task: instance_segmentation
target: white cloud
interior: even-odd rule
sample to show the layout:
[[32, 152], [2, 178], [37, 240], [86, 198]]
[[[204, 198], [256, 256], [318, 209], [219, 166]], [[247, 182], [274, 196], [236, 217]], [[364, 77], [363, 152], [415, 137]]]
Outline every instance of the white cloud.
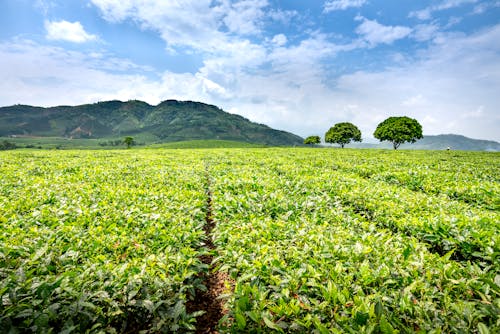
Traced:
[[356, 28], [356, 33], [362, 36], [363, 39], [373, 46], [382, 43], [386, 44], [390, 44], [397, 40], [407, 37], [412, 31], [412, 29], [407, 27], [401, 26], [385, 26], [379, 23], [375, 20], [369, 20], [363, 17], [357, 16], [355, 19], [363, 22]]
[[431, 7], [433, 11], [442, 10], [444, 10], [461, 6], [465, 4], [476, 3], [480, 0], [446, 0], [441, 3], [437, 5]]
[[416, 40], [420, 42], [431, 40], [436, 37], [439, 31], [439, 26], [435, 24], [422, 24], [415, 26], [413, 29], [412, 37]]
[[423, 105], [427, 103], [426, 99], [424, 98], [422, 94], [418, 94], [408, 98], [403, 101], [402, 100], [401, 106], [408, 107], [412, 107], [419, 106]]
[[46, 21], [45, 26], [47, 33], [46, 38], [50, 40], [59, 40], [71, 42], [76, 43], [81, 43], [96, 40], [98, 36], [87, 33], [84, 29], [80, 22], [70, 22], [63, 20], [61, 21]]
[[444, 0], [438, 4], [427, 7], [421, 10], [410, 12], [409, 17], [413, 17], [417, 18], [421, 20], [428, 20], [432, 18], [432, 14], [437, 11], [440, 11], [449, 9], [462, 6], [462, 5], [476, 3], [479, 1], [477, 0]]
[[337, 99], [339, 106], [358, 103], [365, 112], [361, 117], [354, 117], [354, 123], [358, 122], [363, 131], [373, 131], [377, 121], [392, 115], [404, 114], [424, 121], [424, 134], [459, 133], [475, 138], [479, 138], [499, 140], [500, 116], [498, 112], [500, 105], [496, 92], [500, 86], [500, 45], [494, 41], [500, 40], [500, 25], [493, 27], [470, 36], [458, 35], [443, 35], [427, 50], [422, 51], [420, 60], [401, 66], [373, 73], [359, 72], [342, 76], [334, 90], [340, 93]]
[[[307, 68], [317, 68], [321, 71], [322, 62], [325, 58], [335, 56], [338, 52], [350, 50], [356, 48], [356, 46], [352, 44], [346, 45], [338, 45], [333, 43], [329, 40], [327, 35], [319, 33], [315, 33], [309, 38], [302, 41], [296, 45], [291, 45], [287, 47], [277, 47], [270, 51], [266, 59], [272, 63], [274, 70], [282, 72], [284, 67], [295, 66], [298, 64], [307, 64]], [[293, 77], [294, 73], [290, 73]]]
[[275, 35], [272, 40], [273, 43], [278, 46], [284, 46], [287, 42], [287, 37], [283, 34], [277, 34], [279, 35]]
[[199, 50], [213, 51], [219, 49], [221, 44], [227, 44], [226, 37], [219, 31], [221, 20], [227, 9], [227, 4], [215, 7], [211, 6], [212, 0], [161, 1], [151, 0], [90, 0], [93, 4], [99, 8], [106, 20], [113, 22], [121, 22], [127, 20], [135, 21], [141, 28], [157, 32], [169, 47], [186, 46]]
[[463, 19], [464, 18], [459, 17], [455, 17], [453, 16], [449, 18], [447, 24], [443, 27], [446, 29], [450, 28], [460, 23]]
[[[194, 73], [174, 73], [166, 71], [157, 77], [148, 77], [148, 69], [142, 68], [125, 59], [109, 59], [109, 55], [66, 51], [60, 48], [49, 47], [26, 41], [17, 41], [0, 44], [0, 72], [4, 80], [0, 83], [0, 91], [7, 92], [0, 97], [0, 105], [19, 103], [42, 105], [78, 104], [113, 99], [140, 99], [153, 104], [169, 98], [203, 101], [243, 115], [249, 119], [305, 136], [313, 134], [322, 135], [335, 122], [350, 121], [359, 126], [365, 138], [369, 138], [379, 121], [393, 115], [408, 115], [422, 121], [425, 135], [452, 132], [479, 138], [500, 139], [498, 132], [500, 127], [498, 93], [500, 85], [500, 25], [471, 35], [437, 33], [433, 27], [423, 25], [412, 32], [409, 28], [387, 26], [360, 17], [359, 33], [366, 42], [341, 45], [333, 43], [330, 36], [319, 32], [311, 33], [308, 38], [296, 43], [279, 34], [259, 45], [229, 32], [222, 21], [227, 11], [222, 2], [205, 16], [207, 25], [198, 25], [190, 21], [183, 28], [181, 17], [170, 26], [164, 22], [142, 18], [132, 13], [124, 15], [148, 28], [159, 32], [170, 45], [186, 45], [174, 31], [184, 32], [186, 38], [192, 34], [215, 32], [217, 36], [205, 41], [194, 36], [185, 43], [193, 48], [203, 51], [203, 66]], [[432, 40], [431, 47], [385, 70], [350, 73], [337, 78], [330, 77], [323, 62], [334, 59], [337, 53], [380, 43], [391, 43], [398, 38], [411, 37]], [[125, 7], [135, 0], [121, 0]], [[223, 45], [211, 46], [218, 39]], [[190, 13], [202, 17], [204, 13]], [[202, 0], [191, 5], [203, 4]]]
[[469, 36], [440, 34], [430, 49], [421, 51], [419, 60], [405, 61], [401, 66], [375, 72], [358, 72], [344, 75], [337, 80], [335, 86], [328, 85], [321, 61], [324, 57], [331, 57], [345, 48], [328, 42], [327, 36], [319, 34], [298, 45], [273, 49], [268, 58], [272, 64], [272, 71], [258, 74], [243, 73], [236, 78], [236, 84], [226, 86], [233, 94], [230, 100], [217, 102], [224, 108], [243, 115], [253, 120], [297, 133], [303, 136], [314, 134], [323, 136], [328, 127], [337, 122], [350, 121], [359, 126], [363, 133], [363, 137], [369, 139], [378, 123], [390, 116], [407, 115], [421, 121], [425, 134], [460, 133], [471, 137], [500, 140], [497, 130], [500, 126], [500, 116], [496, 112], [500, 106], [497, 101], [495, 89], [500, 86], [499, 44], [491, 47], [500, 34], [500, 26]]
[[267, 12], [267, 16], [273, 20], [279, 22], [283, 24], [288, 25], [292, 19], [300, 15], [299, 14], [298, 12], [294, 10], [286, 10], [272, 9], [268, 11]]
[[267, 0], [243, 0], [230, 5], [226, 5], [225, 14], [223, 21], [230, 32], [245, 35], [252, 35], [260, 33], [260, 29], [259, 24], [265, 15], [264, 8], [268, 6]]
[[420, 20], [427, 20], [431, 19], [431, 9], [429, 8], [425, 8], [425, 9], [417, 11], [410, 12], [409, 17], [414, 17], [419, 19]]
[[46, 39], [63, 41], [77, 43], [83, 43], [96, 40], [98, 36], [87, 33], [80, 22], [70, 22], [62, 20], [57, 22], [45, 21], [45, 28], [47, 31]]
[[92, 96], [97, 91], [103, 94], [109, 93], [109, 95], [127, 86], [131, 83], [144, 80], [140, 75], [111, 74], [106, 71], [105, 65], [131, 68], [127, 61], [113, 60], [109, 63], [96, 53], [88, 55], [80, 52], [67, 51], [62, 48], [43, 46], [30, 41], [19, 40], [0, 44], [0, 71], [3, 79], [0, 83], [0, 89], [5, 92], [1, 100], [2, 105], [20, 103], [47, 106], [54, 105], [93, 102]]
[[366, 3], [367, 3], [367, 0], [330, 0], [325, 2], [324, 7], [324, 12], [327, 13], [333, 11], [340, 10], [344, 10], [351, 7], [358, 8], [362, 6]]
[[204, 0], [163, 1], [149, 0], [90, 0], [94, 5], [99, 8], [104, 18], [109, 21], [116, 22], [131, 20], [139, 24], [142, 28], [158, 32], [169, 47], [189, 47], [199, 52], [212, 53], [225, 52], [232, 42], [243, 39], [242, 36], [249, 35], [257, 35], [261, 33], [261, 26], [267, 15], [264, 10], [268, 5], [268, 0], [242, 0], [236, 1], [222, 0], [216, 1]]
[[477, 4], [474, 8], [473, 13], [476, 14], [481, 14], [491, 9], [500, 7], [500, 1], [498, 0], [492, 1], [494, 0], [486, 2], [485, 2]]

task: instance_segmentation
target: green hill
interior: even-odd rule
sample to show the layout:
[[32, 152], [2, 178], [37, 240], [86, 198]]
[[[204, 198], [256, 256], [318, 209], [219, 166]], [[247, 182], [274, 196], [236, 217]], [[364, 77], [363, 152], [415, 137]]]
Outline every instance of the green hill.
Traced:
[[160, 143], [193, 140], [224, 140], [254, 143], [274, 146], [302, 144], [303, 139], [291, 133], [273, 129], [265, 125], [254, 123], [245, 118], [238, 115], [228, 113], [215, 106], [197, 102], [169, 100], [163, 102], [155, 107], [144, 102], [135, 100], [126, 102], [116, 101], [111, 101], [75, 106], [60, 106], [47, 108], [22, 105], [17, 105], [0, 108], [0, 137], [54, 137], [74, 139], [86, 139], [121, 138], [125, 136], [133, 136], [138, 142], [149, 143]]

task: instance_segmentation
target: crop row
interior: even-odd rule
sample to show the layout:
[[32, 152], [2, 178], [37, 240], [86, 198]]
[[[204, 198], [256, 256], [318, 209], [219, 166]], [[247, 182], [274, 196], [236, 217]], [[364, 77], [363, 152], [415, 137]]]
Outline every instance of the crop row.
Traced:
[[354, 173], [366, 179], [379, 181], [427, 194], [444, 195], [447, 199], [460, 201], [477, 207], [493, 210], [500, 210], [500, 200], [497, 195], [500, 191], [500, 179], [498, 159], [481, 153], [465, 152], [412, 152], [408, 154], [404, 152], [383, 152], [371, 150], [367, 151], [358, 151], [336, 152], [328, 160], [313, 154], [313, 161], [310, 165], [319, 168], [324, 168], [327, 162], [331, 168], [343, 172]]
[[413, 235], [430, 244], [434, 250], [441, 254], [454, 250], [454, 258], [461, 259], [469, 259], [495, 265], [497, 270], [500, 256], [500, 217], [497, 211], [486, 210], [451, 200], [447, 196], [431, 195], [410, 191], [403, 187], [373, 180], [366, 180], [352, 173], [335, 171], [325, 171], [316, 181], [316, 187], [321, 188], [326, 178], [338, 180], [328, 189], [323, 189], [330, 192], [341, 201], [352, 208], [354, 212], [358, 213], [383, 226]]
[[[494, 265], [498, 271], [498, 261], [500, 254], [500, 217], [497, 210], [491, 210], [451, 199], [443, 194], [431, 194], [409, 190], [407, 185], [392, 184], [381, 181], [375, 177], [367, 178], [361, 175], [353, 157], [342, 152], [330, 156], [314, 153], [306, 155], [310, 162], [290, 163], [287, 167], [277, 166], [273, 168], [281, 175], [300, 180], [304, 183], [315, 183], [303, 185], [319, 192], [326, 192], [346, 206], [354, 213], [369, 219], [381, 226], [412, 235], [429, 244], [433, 250], [442, 255], [453, 250], [453, 258], [478, 261], [484, 266]], [[386, 157], [384, 162], [369, 168], [387, 173], [405, 173], [399, 155], [393, 155], [392, 165]], [[467, 191], [475, 185], [463, 181], [459, 186]], [[436, 173], [433, 178], [437, 184], [442, 176]], [[494, 191], [497, 196], [493, 196], [497, 202], [500, 191]], [[498, 182], [490, 187], [498, 189]], [[427, 156], [427, 161], [431, 164], [432, 160]], [[419, 165], [425, 165], [420, 160]]]
[[[308, 168], [312, 164], [296, 163], [296, 158], [287, 151], [277, 151], [251, 155], [247, 153], [218, 156], [212, 163], [214, 220], [218, 223], [214, 235], [219, 254], [217, 261], [221, 270], [229, 272], [235, 281], [234, 292], [229, 301], [229, 312], [226, 318], [226, 330], [256, 332], [273, 330], [288, 332], [392, 332], [397, 329], [403, 332], [423, 331], [428, 332], [478, 332], [499, 329], [500, 294], [499, 279], [496, 268], [483, 268], [469, 261], [458, 262], [450, 259], [451, 253], [444, 256], [429, 251], [428, 244], [415, 237], [384, 228], [367, 217], [353, 214], [352, 207], [340, 199], [353, 189], [338, 187], [353, 176], [333, 173], [328, 169]], [[377, 189], [367, 187], [360, 189], [369, 195]], [[317, 158], [330, 159], [322, 153], [310, 154]]]
[[[228, 312], [222, 322], [221, 332], [416, 332], [494, 332], [500, 330], [499, 218], [496, 203], [499, 194], [498, 155], [452, 152], [410, 152], [296, 149], [282, 149], [81, 151], [57, 152], [3, 152], [0, 159], [0, 331], [43, 332], [193, 332], [200, 312], [190, 313], [185, 309], [187, 301], [196, 302], [195, 293], [206, 288], [203, 280], [209, 268], [200, 260], [213, 253], [217, 270], [230, 273], [234, 290], [226, 294]], [[204, 229], [207, 203], [211, 203], [212, 234], [215, 250], [207, 249]], [[453, 198], [452, 191], [465, 195]]]
[[24, 153], [4, 155], [0, 167], [0, 219], [2, 227], [0, 234], [0, 332], [15, 330], [39, 332], [87, 332], [184, 331], [194, 330], [195, 314], [187, 314], [185, 303], [202, 285], [199, 273], [207, 270], [207, 266], [201, 263], [198, 257], [206, 252], [203, 246], [204, 234], [203, 229], [206, 198], [204, 181], [199, 172], [203, 167], [200, 161], [167, 154], [145, 154], [90, 152], [52, 154], [48, 152], [32, 154]]
[[[433, 250], [442, 255], [450, 251], [454, 251], [453, 258], [460, 260], [471, 260], [481, 262], [483, 266], [493, 265], [498, 269], [498, 261], [500, 254], [499, 213], [477, 210], [446, 199], [447, 198], [412, 193], [398, 187], [370, 182], [351, 176], [348, 182], [338, 183], [336, 197], [356, 213], [366, 217], [381, 226], [390, 228], [396, 231], [412, 235], [429, 244]], [[339, 175], [332, 176], [340, 179]]]

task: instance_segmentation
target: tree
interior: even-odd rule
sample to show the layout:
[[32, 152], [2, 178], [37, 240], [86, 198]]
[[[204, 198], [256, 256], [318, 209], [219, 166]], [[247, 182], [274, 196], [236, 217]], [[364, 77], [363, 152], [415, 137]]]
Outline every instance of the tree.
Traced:
[[134, 146], [135, 142], [133, 138], [133, 137], [128, 136], [124, 138], [123, 142], [127, 147], [128, 150], [133, 144]]
[[347, 122], [343, 122], [336, 124], [327, 131], [325, 135], [325, 142], [330, 143], [335, 143], [340, 144], [343, 149], [346, 144], [348, 144], [352, 141], [362, 142], [361, 136], [361, 132], [356, 126], [351, 123]]
[[319, 136], [309, 136], [304, 140], [304, 144], [309, 144], [311, 145], [318, 144], [322, 141], [321, 140]]
[[381, 141], [387, 140], [392, 142], [395, 150], [403, 143], [408, 142], [415, 143], [419, 139], [423, 139], [422, 127], [417, 120], [405, 116], [401, 117], [390, 117], [388, 118], [378, 125], [373, 136]]
[[3, 142], [0, 142], [0, 150], [12, 150], [17, 148], [17, 145], [6, 140], [3, 140]]

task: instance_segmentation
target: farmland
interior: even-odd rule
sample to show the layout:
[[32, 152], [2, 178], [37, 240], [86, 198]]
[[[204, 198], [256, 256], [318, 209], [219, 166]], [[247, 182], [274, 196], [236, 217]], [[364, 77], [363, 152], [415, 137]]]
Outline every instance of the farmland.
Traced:
[[106, 151], [16, 151], [0, 153], [0, 331], [41, 332], [198, 332], [204, 308], [195, 306], [200, 294], [206, 293], [208, 276], [224, 273], [220, 297], [225, 304], [218, 327], [219, 332], [408, 333], [412, 332], [479, 333], [500, 332], [500, 155], [496, 153], [444, 152], [283, 148], [225, 149], [141, 149]]

